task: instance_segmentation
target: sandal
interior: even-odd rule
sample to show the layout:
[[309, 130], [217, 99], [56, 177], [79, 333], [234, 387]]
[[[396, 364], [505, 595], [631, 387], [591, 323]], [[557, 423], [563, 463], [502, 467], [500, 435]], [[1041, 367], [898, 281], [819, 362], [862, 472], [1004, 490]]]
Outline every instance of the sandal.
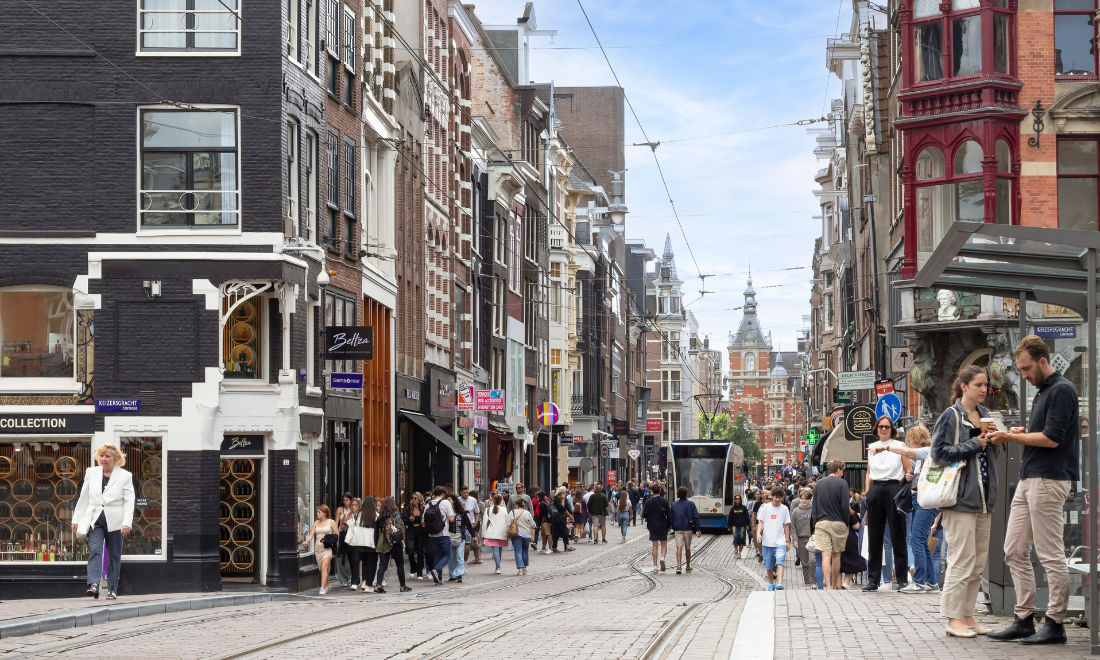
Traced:
[[106, 597], [106, 600], [116, 600], [117, 596], [115, 592], [113, 591], [108, 591], [108, 593]]
[[92, 596], [95, 600], [99, 598], [99, 584], [89, 584], [86, 593], [86, 595]]
[[380, 594], [385, 593], [386, 593], [384, 588], [380, 586], [376, 586], [374, 589], [374, 593]]
[[402, 585], [400, 589], [401, 592], [409, 592], [413, 590], [410, 587]]

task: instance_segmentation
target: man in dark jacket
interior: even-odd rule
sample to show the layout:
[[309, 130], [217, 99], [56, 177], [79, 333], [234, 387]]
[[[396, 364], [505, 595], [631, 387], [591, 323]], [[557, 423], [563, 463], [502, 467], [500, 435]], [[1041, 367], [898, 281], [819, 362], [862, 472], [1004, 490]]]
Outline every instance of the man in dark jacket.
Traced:
[[636, 527], [636, 521], [640, 496], [640, 492], [636, 487], [633, 481], [628, 482], [628, 493], [632, 507], [631, 510], [632, 516], [632, 525]]
[[671, 524], [676, 543], [677, 564], [676, 573], [681, 574], [681, 555], [686, 553], [686, 571], [690, 573], [692, 569], [690, 564], [692, 535], [701, 536], [700, 518], [696, 504], [688, 499], [688, 489], [684, 486], [680, 486], [677, 490], [677, 501], [671, 505]]
[[609, 501], [603, 490], [602, 484], [597, 483], [595, 492], [588, 498], [588, 507], [592, 528], [593, 543], [599, 543], [599, 531], [602, 530], [603, 542], [606, 543], [606, 518], [609, 512]]
[[[660, 565], [660, 570], [664, 571], [666, 567], [667, 542], [668, 532], [671, 526], [671, 513], [668, 501], [664, 498], [661, 486], [655, 485], [652, 490], [653, 494], [644, 506], [643, 513], [649, 532], [649, 536], [652, 546], [653, 572], [658, 571], [658, 560]], [[658, 545], [660, 545], [660, 556], [658, 559]]]

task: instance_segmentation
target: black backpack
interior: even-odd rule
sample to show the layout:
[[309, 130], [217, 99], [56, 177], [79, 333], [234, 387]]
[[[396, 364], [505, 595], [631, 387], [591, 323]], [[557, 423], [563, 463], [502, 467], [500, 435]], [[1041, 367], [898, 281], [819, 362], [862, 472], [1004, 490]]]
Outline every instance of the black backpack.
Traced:
[[437, 534], [443, 531], [445, 527], [445, 522], [439, 506], [441, 499], [433, 504], [429, 504], [424, 513], [423, 518], [423, 524], [426, 531], [430, 534]]

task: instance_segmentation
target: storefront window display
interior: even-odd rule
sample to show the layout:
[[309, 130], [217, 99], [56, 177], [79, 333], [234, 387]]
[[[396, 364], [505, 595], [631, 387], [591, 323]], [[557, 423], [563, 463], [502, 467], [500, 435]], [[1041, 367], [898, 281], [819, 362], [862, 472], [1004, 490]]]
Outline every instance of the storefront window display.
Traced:
[[255, 379], [262, 378], [262, 340], [263, 299], [257, 296], [238, 304], [233, 310], [229, 320], [226, 324], [224, 335], [225, 377], [233, 379]]
[[11, 287], [0, 292], [0, 333], [2, 341], [2, 368], [0, 374], [3, 378], [74, 378], [74, 341], [75, 321], [72, 292], [54, 287], [39, 287], [31, 290], [27, 287]]
[[[91, 442], [50, 438], [46, 442], [32, 439], [0, 443], [0, 561], [60, 562], [65, 561], [82, 562], [87, 560], [87, 545], [84, 539], [76, 538], [71, 529], [73, 514], [83, 483], [84, 473], [91, 464]], [[127, 460], [126, 468], [133, 475], [136, 503], [132, 533], [124, 539], [124, 555], [162, 555], [163, 549], [161, 529], [163, 522], [163, 473], [160, 438], [122, 438], [120, 444]]]
[[297, 444], [296, 517], [297, 540], [300, 555], [305, 556], [313, 553], [312, 543], [309, 547], [303, 548], [301, 544], [308, 536], [310, 527], [314, 517], [312, 511], [313, 498], [312, 494], [313, 472], [313, 454], [308, 443]]

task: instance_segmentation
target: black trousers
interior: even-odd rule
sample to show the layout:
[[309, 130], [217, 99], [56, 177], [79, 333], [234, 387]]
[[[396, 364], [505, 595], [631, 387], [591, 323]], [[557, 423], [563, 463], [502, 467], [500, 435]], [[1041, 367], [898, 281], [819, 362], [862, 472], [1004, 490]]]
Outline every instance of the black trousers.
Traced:
[[[373, 580], [377, 570], [377, 563], [378, 555], [374, 549], [366, 546], [358, 546], [346, 545], [347, 553], [351, 567], [352, 573], [352, 584], [359, 585], [361, 580], [369, 582]], [[360, 563], [364, 563], [362, 573], [360, 571]]]
[[409, 569], [412, 574], [419, 576], [424, 569], [424, 537], [419, 534], [410, 534], [408, 537], [408, 542], [405, 546], [409, 559]]
[[377, 554], [375, 558], [379, 559], [375, 583], [380, 585], [390, 560], [393, 559], [395, 564], [401, 586], [405, 586], [405, 571], [403, 555], [403, 543], [401, 541], [391, 548], [390, 552], [385, 554]]
[[889, 523], [894, 564], [894, 576], [900, 585], [908, 581], [906, 530], [905, 517], [897, 511], [893, 498], [900, 487], [900, 481], [893, 480], [884, 482], [873, 482], [867, 496], [868, 570], [868, 582], [872, 584], [880, 584], [882, 569], [884, 545], [885, 525]]

